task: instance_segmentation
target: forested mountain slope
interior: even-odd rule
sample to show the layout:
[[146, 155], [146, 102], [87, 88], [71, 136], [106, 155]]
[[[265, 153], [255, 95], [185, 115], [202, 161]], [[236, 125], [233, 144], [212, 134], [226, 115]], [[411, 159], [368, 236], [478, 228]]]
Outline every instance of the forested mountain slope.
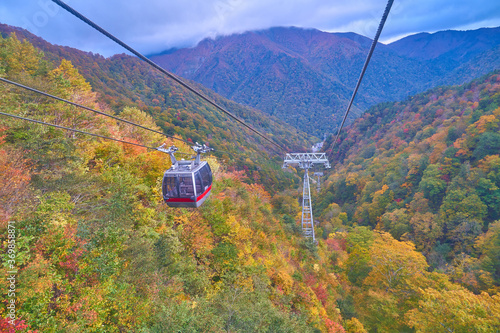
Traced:
[[[209, 156], [214, 174], [212, 194], [200, 209], [171, 209], [162, 203], [160, 186], [163, 172], [170, 164], [162, 153], [4, 117], [0, 118], [0, 237], [1, 275], [15, 275], [15, 282], [0, 284], [0, 330], [14, 332], [323, 332], [327, 333], [471, 331], [494, 332], [500, 329], [500, 301], [497, 277], [500, 229], [489, 203], [478, 201], [496, 200], [498, 188], [498, 154], [481, 138], [498, 135], [498, 74], [461, 88], [442, 88], [399, 104], [381, 106], [366, 114], [366, 125], [373, 124], [378, 111], [388, 109], [380, 119], [390, 140], [372, 143], [358, 131], [352, 131], [349, 137], [369, 145], [364, 147], [341, 145], [340, 155], [352, 160], [328, 180], [319, 205], [327, 204], [320, 217], [325, 238], [314, 244], [300, 236], [300, 210], [295, 191], [288, 190], [272, 196], [248, 173], [228, 170], [224, 162]], [[12, 37], [0, 40], [0, 74], [93, 107], [106, 105], [70, 61], [51, 63], [30, 44]], [[13, 87], [0, 84], [0, 111], [29, 117], [152, 146], [160, 145], [164, 138]], [[154, 118], [136, 107], [123, 107], [120, 116], [158, 130]], [[428, 195], [440, 196], [443, 183], [449, 187], [443, 201], [457, 206], [449, 217], [437, 211]], [[396, 186], [403, 176], [410, 185], [421, 176], [422, 194], [401, 198]], [[404, 172], [405, 149], [417, 148], [430, 152], [429, 164], [421, 164], [421, 155], [409, 160], [416, 171]], [[414, 135], [410, 122], [428, 117], [434, 126]], [[396, 231], [408, 220], [416, 229], [400, 236]], [[451, 156], [442, 135], [457, 145], [456, 157]], [[463, 247], [452, 238], [448, 243], [439, 232], [451, 231], [451, 237], [462, 237]], [[469, 166], [457, 166], [453, 158], [470, 160]], [[409, 122], [397, 132], [392, 121]], [[16, 319], [9, 320], [11, 303], [15, 303]], [[428, 255], [428, 244], [441, 262]], [[422, 140], [412, 144], [405, 135]], [[378, 230], [371, 230], [373, 216]], [[15, 295], [11, 294], [11, 284], [15, 283]], [[360, 148], [361, 156], [350, 155]], [[395, 157], [391, 165], [381, 164]], [[441, 169], [429, 166], [441, 162]], [[358, 200], [357, 188], [364, 190]], [[399, 205], [411, 199], [408, 207]], [[480, 236], [471, 240], [468, 234]]]
[[437, 32], [432, 34], [424, 33], [409, 36], [387, 45], [398, 54], [406, 57], [424, 62], [427, 66], [436, 67], [439, 71], [438, 77], [433, 78], [424, 87], [431, 87], [441, 85], [460, 84], [468, 82], [482, 75], [500, 68], [500, 59], [498, 56], [500, 48], [500, 27], [495, 28], [484, 28], [476, 30], [466, 31], [453, 31], [453, 30]]
[[[291, 28], [280, 27], [203, 40], [195, 47], [171, 51], [150, 57], [167, 69], [181, 76], [197, 81], [226, 97], [241, 103], [255, 107], [279, 118], [297, 128], [320, 137], [325, 133], [331, 133], [339, 124], [351, 95], [371, 44], [371, 39], [352, 33], [328, 33], [313, 29]], [[355, 102], [350, 120], [354, 119], [370, 106], [380, 102], [400, 100], [434, 86], [445, 84], [461, 84], [500, 67], [498, 55], [500, 28], [490, 28], [473, 31], [452, 31], [411, 36], [389, 45], [378, 44]]]
[[[350, 311], [371, 331], [398, 332], [413, 332], [412, 327], [422, 332], [453, 331], [497, 331], [500, 320], [497, 315], [482, 315], [480, 309], [488, 303], [497, 310], [500, 305], [500, 118], [500, 75], [496, 72], [464, 85], [455, 87], [439, 87], [400, 102], [380, 104], [371, 108], [344, 131], [332, 154], [331, 139], [324, 147], [331, 154], [333, 171], [323, 185], [322, 191], [314, 196], [316, 220], [321, 223], [317, 230], [317, 236], [336, 240], [356, 239], [347, 250], [348, 258], [335, 256], [352, 287], [350, 296], [340, 303], [343, 315]], [[421, 284], [426, 278], [439, 279], [424, 288]], [[409, 247], [402, 252], [402, 243]], [[422, 254], [414, 258], [415, 250]], [[376, 274], [380, 280], [372, 280]]]
[[[308, 332], [327, 331], [329, 327], [341, 327], [341, 318], [336, 307], [334, 285], [328, 283], [330, 268], [319, 266], [321, 258], [316, 248], [301, 237], [293, 223], [282, 223], [280, 214], [273, 212], [269, 194], [243, 171], [230, 171], [214, 157], [208, 157], [214, 173], [214, 183], [211, 196], [200, 209], [171, 209], [164, 204], [161, 195], [162, 172], [171, 165], [162, 153], [2, 116], [0, 125], [0, 245], [2, 259], [1, 274], [16, 275], [14, 295], [5, 283], [0, 284], [0, 329], [9, 332], [256, 332]], [[156, 146], [166, 139], [155, 133], [144, 132], [136, 128], [5, 84], [0, 84], [0, 111], [113, 137], [148, 146]], [[21, 43], [13, 36], [0, 41], [0, 72], [2, 76], [42, 87], [50, 93], [94, 107], [103, 105], [90, 85], [69, 61], [63, 60], [57, 67], [46, 61], [42, 53], [27, 42]], [[138, 108], [125, 107], [119, 116], [158, 130], [153, 118]], [[13, 302], [16, 310], [11, 324], [9, 307]], [[296, 203], [287, 209], [294, 215], [299, 211]], [[177, 143], [183, 152], [189, 148]]]
[[440, 59], [444, 63], [448, 62], [450, 67], [455, 67], [459, 64], [470, 60], [476, 55], [494, 48], [500, 44], [500, 28], [481, 28], [481, 29], [466, 31], [453, 31], [455, 30], [442, 31], [431, 34], [427, 33], [420, 33], [403, 38], [388, 45], [388, 46], [399, 54], [411, 58], [422, 60]]
[[[500, 125], [500, 74], [494, 73], [465, 85], [457, 87], [439, 87], [401, 102], [380, 104], [370, 109], [344, 132], [333, 152], [335, 163], [335, 174], [331, 175], [318, 204], [320, 211], [334, 202], [346, 213], [350, 223], [367, 226], [389, 232], [397, 239], [410, 240], [426, 255], [432, 268], [443, 270], [450, 270], [467, 261], [471, 276], [454, 277], [476, 290], [500, 285], [500, 262], [497, 255], [484, 247], [485, 238], [497, 229], [500, 222]], [[492, 280], [482, 282], [480, 270], [490, 273]], [[331, 141], [326, 149], [331, 149]]]
[[[99, 96], [99, 106], [110, 109], [118, 114], [126, 107], [136, 107], [152, 115], [159, 127], [167, 134], [171, 135], [175, 134], [193, 142], [206, 142], [216, 150], [215, 154], [232, 166], [238, 169], [244, 169], [252, 179], [261, 179], [269, 189], [285, 188], [294, 182], [290, 174], [281, 171], [281, 160], [284, 153], [258, 136], [250, 132], [193, 94], [134, 57], [122, 54], [107, 59], [100, 56], [70, 48], [50, 44], [24, 30], [0, 24], [0, 31], [6, 39], [10, 33], [15, 32], [18, 39], [31, 41], [34, 46], [44, 51], [44, 58], [57, 66], [64, 59], [70, 60]], [[313, 141], [310, 136], [288, 126], [278, 119], [266, 115], [255, 109], [249, 108], [225, 99], [198, 84], [198, 89], [276, 142], [287, 149], [303, 151], [312, 145]], [[33, 82], [37, 88], [43, 91], [45, 87], [42, 82]]]

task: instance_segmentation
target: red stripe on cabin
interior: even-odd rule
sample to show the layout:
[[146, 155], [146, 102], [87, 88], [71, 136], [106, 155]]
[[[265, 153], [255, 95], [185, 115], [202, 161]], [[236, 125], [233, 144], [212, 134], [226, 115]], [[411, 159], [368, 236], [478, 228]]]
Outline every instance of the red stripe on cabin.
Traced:
[[211, 189], [212, 185], [210, 185], [206, 191], [204, 193], [197, 197], [197, 201], [198, 201], [204, 197]]
[[170, 198], [165, 201], [167, 202], [195, 202], [194, 200], [187, 198]]

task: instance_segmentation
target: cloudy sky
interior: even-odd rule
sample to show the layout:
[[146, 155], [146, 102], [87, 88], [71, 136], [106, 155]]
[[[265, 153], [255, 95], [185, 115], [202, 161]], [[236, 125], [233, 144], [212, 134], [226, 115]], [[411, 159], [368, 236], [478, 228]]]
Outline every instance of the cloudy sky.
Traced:
[[[279, 26], [293, 26], [317, 29], [330, 32], [354, 32], [371, 38], [374, 36], [387, 0], [190, 0], [65, 0], [66, 3], [140, 52], [146, 54], [156, 53], [170, 48], [193, 46], [203, 38]], [[500, 1], [493, 0], [395, 0], [381, 38], [381, 42], [389, 42], [410, 34], [421, 32], [432, 32], [449, 29], [464, 30], [500, 26]], [[0, 22], [24, 28], [52, 43], [69, 46], [107, 56], [125, 51], [49, 0], [0, 0]]]

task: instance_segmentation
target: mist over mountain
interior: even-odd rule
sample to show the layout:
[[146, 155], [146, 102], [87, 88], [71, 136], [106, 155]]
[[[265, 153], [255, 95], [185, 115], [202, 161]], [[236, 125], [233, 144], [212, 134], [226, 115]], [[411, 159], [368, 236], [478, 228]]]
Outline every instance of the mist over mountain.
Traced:
[[[344, 113], [371, 44], [370, 39], [354, 33], [328, 33], [317, 30], [291, 27], [280, 27], [204, 40], [195, 47], [173, 50], [150, 58], [176, 74], [200, 83], [225, 97], [240, 103], [254, 107], [283, 120], [292, 126], [320, 137], [325, 133], [331, 133], [338, 125]], [[369, 106], [385, 101], [395, 101], [438, 85], [460, 84], [500, 67], [498, 48], [500, 44], [500, 28], [485, 28], [472, 31], [445, 31], [432, 34], [423, 33], [407, 37], [388, 45], [378, 44], [357, 96], [349, 120], [356, 118]]]

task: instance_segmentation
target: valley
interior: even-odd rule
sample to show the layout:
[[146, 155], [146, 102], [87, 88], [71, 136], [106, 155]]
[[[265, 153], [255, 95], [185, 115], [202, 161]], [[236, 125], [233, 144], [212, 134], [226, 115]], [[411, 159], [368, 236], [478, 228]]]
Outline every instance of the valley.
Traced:
[[[496, 37], [499, 28], [463, 33], [447, 32], [411, 36], [390, 45], [379, 45], [355, 112], [334, 146], [330, 135], [319, 148], [328, 155], [332, 167], [321, 180], [321, 189], [311, 191], [317, 243], [303, 236], [300, 224], [303, 171], [298, 168], [281, 169], [284, 154], [246, 131], [212, 107], [128, 55], [103, 56], [49, 43], [23, 29], [1, 24], [0, 29], [0, 76], [117, 116], [186, 141], [175, 143], [181, 152], [190, 152], [189, 142], [207, 143], [217, 151], [206, 158], [214, 172], [211, 195], [199, 209], [167, 207], [161, 195], [163, 172], [171, 166], [168, 157], [158, 151], [27, 122], [16, 118], [0, 115], [0, 243], [2, 260], [11, 264], [0, 266], [2, 276], [15, 276], [15, 282], [1, 283], [0, 330], [8, 332], [321, 332], [329, 333], [396, 332], [495, 332], [500, 330], [500, 83]], [[289, 150], [305, 152], [331, 131], [338, 120], [370, 39], [352, 34], [327, 34], [314, 30], [277, 28], [205, 41], [192, 50], [180, 50], [161, 56], [206, 94]], [[152, 147], [175, 144], [170, 139], [16, 87], [0, 83], [0, 111]], [[16, 319], [9, 320], [10, 303], [15, 303]]]

